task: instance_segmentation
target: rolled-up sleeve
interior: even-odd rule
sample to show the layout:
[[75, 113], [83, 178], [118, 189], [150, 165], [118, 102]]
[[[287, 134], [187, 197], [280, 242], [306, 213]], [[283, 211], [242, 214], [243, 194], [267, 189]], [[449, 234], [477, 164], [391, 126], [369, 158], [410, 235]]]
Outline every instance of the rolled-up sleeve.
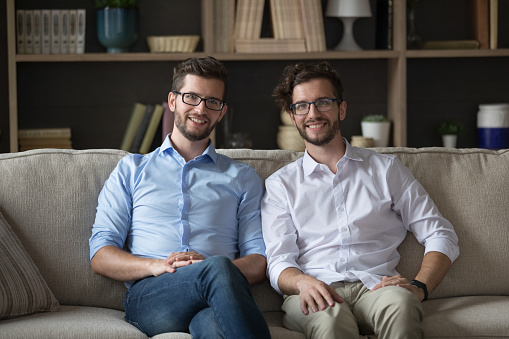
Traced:
[[93, 225], [91, 238], [89, 239], [90, 255], [90, 261], [100, 248], [110, 245], [120, 248], [123, 248], [131, 220], [132, 199], [130, 193], [129, 185], [126, 178], [125, 170], [128, 166], [127, 161], [127, 157], [122, 159], [106, 181], [99, 195], [95, 221]]

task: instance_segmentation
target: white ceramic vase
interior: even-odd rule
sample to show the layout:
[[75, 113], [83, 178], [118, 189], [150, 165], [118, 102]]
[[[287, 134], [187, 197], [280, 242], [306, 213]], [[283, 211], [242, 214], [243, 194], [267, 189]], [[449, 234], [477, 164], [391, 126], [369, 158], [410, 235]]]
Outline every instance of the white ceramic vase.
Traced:
[[447, 135], [442, 135], [442, 138], [443, 146], [447, 148], [454, 148], [456, 147], [457, 139], [457, 135], [453, 134], [445, 134]]
[[388, 122], [372, 122], [362, 121], [361, 124], [362, 133], [363, 137], [369, 138], [373, 138], [375, 147], [387, 147], [389, 143], [389, 135], [391, 123], [387, 121]]

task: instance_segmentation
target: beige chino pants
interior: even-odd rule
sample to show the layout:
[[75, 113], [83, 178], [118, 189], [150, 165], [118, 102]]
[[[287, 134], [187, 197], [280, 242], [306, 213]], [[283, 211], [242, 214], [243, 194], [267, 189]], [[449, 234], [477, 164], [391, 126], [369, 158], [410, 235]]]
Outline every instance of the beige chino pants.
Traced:
[[381, 288], [373, 292], [359, 282], [338, 282], [330, 284], [344, 301], [342, 304], [336, 303], [334, 307], [329, 307], [325, 310], [314, 313], [310, 312], [307, 316], [302, 313], [300, 306], [300, 299], [298, 295], [285, 296], [282, 309], [285, 313], [282, 324], [288, 329], [304, 333], [308, 339], [358, 339], [360, 334], [366, 335], [375, 333], [379, 339], [403, 339], [423, 338], [422, 319], [423, 312], [420, 300], [410, 291], [401, 287], [393, 286]]

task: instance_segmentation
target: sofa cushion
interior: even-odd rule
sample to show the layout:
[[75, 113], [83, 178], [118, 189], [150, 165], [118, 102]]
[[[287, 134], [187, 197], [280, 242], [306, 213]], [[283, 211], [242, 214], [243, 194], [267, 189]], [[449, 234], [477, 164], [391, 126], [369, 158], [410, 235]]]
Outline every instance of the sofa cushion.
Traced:
[[509, 296], [465, 296], [467, 297], [446, 298], [427, 301], [423, 303], [423, 307], [425, 314], [423, 322], [426, 338], [443, 338], [447, 337], [462, 338], [498, 338], [502, 337], [506, 338], [509, 334], [509, 324], [508, 320], [509, 310]]
[[76, 306], [62, 306], [60, 312], [46, 313], [42, 314], [40, 313], [25, 317], [6, 320], [0, 322], [0, 337], [12, 339], [66, 338], [85, 338], [108, 339], [112, 338], [135, 339], [145, 339], [148, 337], [135, 327], [124, 321], [124, 313], [121, 311], [103, 308]]
[[36, 312], [51, 311], [57, 311], [59, 308], [59, 303], [47, 285], [36, 266], [29, 256], [21, 243], [14, 233], [2, 214], [0, 212], [0, 319], [31, 314]]

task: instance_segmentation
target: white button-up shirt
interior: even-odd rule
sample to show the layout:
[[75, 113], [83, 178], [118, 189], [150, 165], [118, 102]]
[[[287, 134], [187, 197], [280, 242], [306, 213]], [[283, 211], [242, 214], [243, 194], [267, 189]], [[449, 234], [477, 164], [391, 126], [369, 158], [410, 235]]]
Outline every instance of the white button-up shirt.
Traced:
[[266, 192], [262, 202], [262, 225], [268, 263], [268, 273], [272, 287], [281, 293], [277, 284], [279, 276], [285, 268], [294, 267], [328, 284], [337, 281], [360, 281], [369, 288], [373, 288], [385, 276], [397, 275], [395, 268], [401, 258], [397, 250], [409, 230], [413, 233], [419, 242], [425, 246], [425, 252], [436, 251], [443, 253], [453, 261], [459, 256], [458, 240], [451, 223], [442, 216], [434, 203], [422, 186], [396, 156], [380, 154], [366, 149], [351, 147], [345, 139], [346, 153], [337, 163], [337, 174], [332, 173], [326, 165], [317, 163], [307, 153], [301, 158], [276, 172], [266, 180]]

